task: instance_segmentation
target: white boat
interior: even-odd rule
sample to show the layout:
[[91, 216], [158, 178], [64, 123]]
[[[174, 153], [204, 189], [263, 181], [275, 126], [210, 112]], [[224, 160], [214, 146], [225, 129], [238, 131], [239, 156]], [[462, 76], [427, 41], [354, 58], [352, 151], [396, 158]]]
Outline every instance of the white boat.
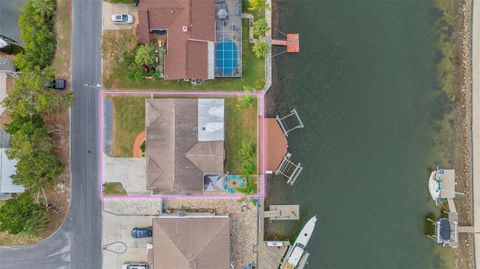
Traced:
[[305, 252], [306, 245], [307, 245], [313, 232], [317, 219], [315, 215], [306, 223], [293, 245], [293, 251], [287, 253], [288, 257], [286, 257], [286, 262], [282, 268], [287, 269], [291, 269], [296, 268]]
[[432, 171], [432, 172], [430, 176], [428, 186], [429, 184], [429, 191], [431, 196], [433, 200], [437, 202], [440, 196], [441, 188], [441, 182], [440, 169], [437, 168], [436, 170]]

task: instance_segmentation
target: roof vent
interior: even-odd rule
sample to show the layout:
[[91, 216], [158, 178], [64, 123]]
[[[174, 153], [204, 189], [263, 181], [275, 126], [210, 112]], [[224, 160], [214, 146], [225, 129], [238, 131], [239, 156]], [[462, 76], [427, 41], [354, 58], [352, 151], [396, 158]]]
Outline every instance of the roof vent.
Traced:
[[172, 10], [171, 9], [170, 14], [174, 14], [174, 10]]
[[183, 32], [187, 32], [188, 30], [188, 26], [183, 26], [182, 30], [183, 28]]

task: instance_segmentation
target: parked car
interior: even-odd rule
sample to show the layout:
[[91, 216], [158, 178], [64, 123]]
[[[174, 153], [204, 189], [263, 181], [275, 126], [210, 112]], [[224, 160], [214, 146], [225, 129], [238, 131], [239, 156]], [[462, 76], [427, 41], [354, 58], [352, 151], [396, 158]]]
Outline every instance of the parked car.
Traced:
[[66, 86], [66, 80], [62, 79], [55, 79], [51, 81], [50, 89], [51, 88], [59, 90], [64, 90]]
[[137, 227], [133, 228], [131, 232], [131, 236], [134, 238], [140, 238], [151, 237], [153, 236], [153, 232], [152, 227], [146, 227], [142, 228]]
[[127, 262], [122, 265], [122, 269], [147, 269], [149, 268], [147, 263], [143, 262]]
[[112, 17], [112, 22], [115, 24], [132, 24], [133, 22], [133, 16], [132, 16], [128, 14], [113, 14]]

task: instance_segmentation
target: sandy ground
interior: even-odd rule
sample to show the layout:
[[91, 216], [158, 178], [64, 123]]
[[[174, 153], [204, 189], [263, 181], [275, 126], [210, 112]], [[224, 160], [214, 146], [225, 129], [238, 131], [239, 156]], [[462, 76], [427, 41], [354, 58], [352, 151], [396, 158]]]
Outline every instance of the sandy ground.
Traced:
[[[467, 194], [458, 200], [457, 209], [460, 212], [459, 217], [459, 224], [463, 226], [473, 226], [472, 190], [472, 148], [471, 119], [472, 115], [471, 84], [471, 26], [472, 2], [466, 1], [455, 1], [455, 11], [459, 22], [457, 26], [459, 30], [456, 50], [461, 62], [458, 66], [457, 73], [457, 85], [460, 90], [457, 94], [454, 128], [455, 133], [454, 160], [457, 182], [457, 191]], [[474, 268], [473, 247], [473, 236], [469, 234], [459, 234], [459, 247], [455, 251], [455, 268]]]

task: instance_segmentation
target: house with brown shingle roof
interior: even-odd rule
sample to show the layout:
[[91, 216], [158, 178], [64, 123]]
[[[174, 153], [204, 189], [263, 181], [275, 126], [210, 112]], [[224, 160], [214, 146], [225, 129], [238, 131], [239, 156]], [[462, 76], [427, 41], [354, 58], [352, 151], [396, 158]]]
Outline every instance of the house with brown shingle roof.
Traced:
[[225, 157], [224, 142], [224, 99], [146, 99], [146, 188], [156, 193], [198, 193], [203, 191], [203, 175], [208, 174], [223, 174]]
[[182, 217], [174, 216], [167, 216], [153, 219], [153, 249], [150, 249], [148, 254], [149, 262], [153, 269], [173, 268], [178, 269], [225, 269], [230, 268], [230, 220], [228, 216], [186, 216]]
[[148, 44], [152, 38], [166, 41], [166, 53], [164, 61], [164, 79], [169, 80], [192, 79], [214, 79], [215, 67], [215, 0], [140, 0], [138, 7], [139, 23], [136, 29], [137, 38], [139, 43]]

